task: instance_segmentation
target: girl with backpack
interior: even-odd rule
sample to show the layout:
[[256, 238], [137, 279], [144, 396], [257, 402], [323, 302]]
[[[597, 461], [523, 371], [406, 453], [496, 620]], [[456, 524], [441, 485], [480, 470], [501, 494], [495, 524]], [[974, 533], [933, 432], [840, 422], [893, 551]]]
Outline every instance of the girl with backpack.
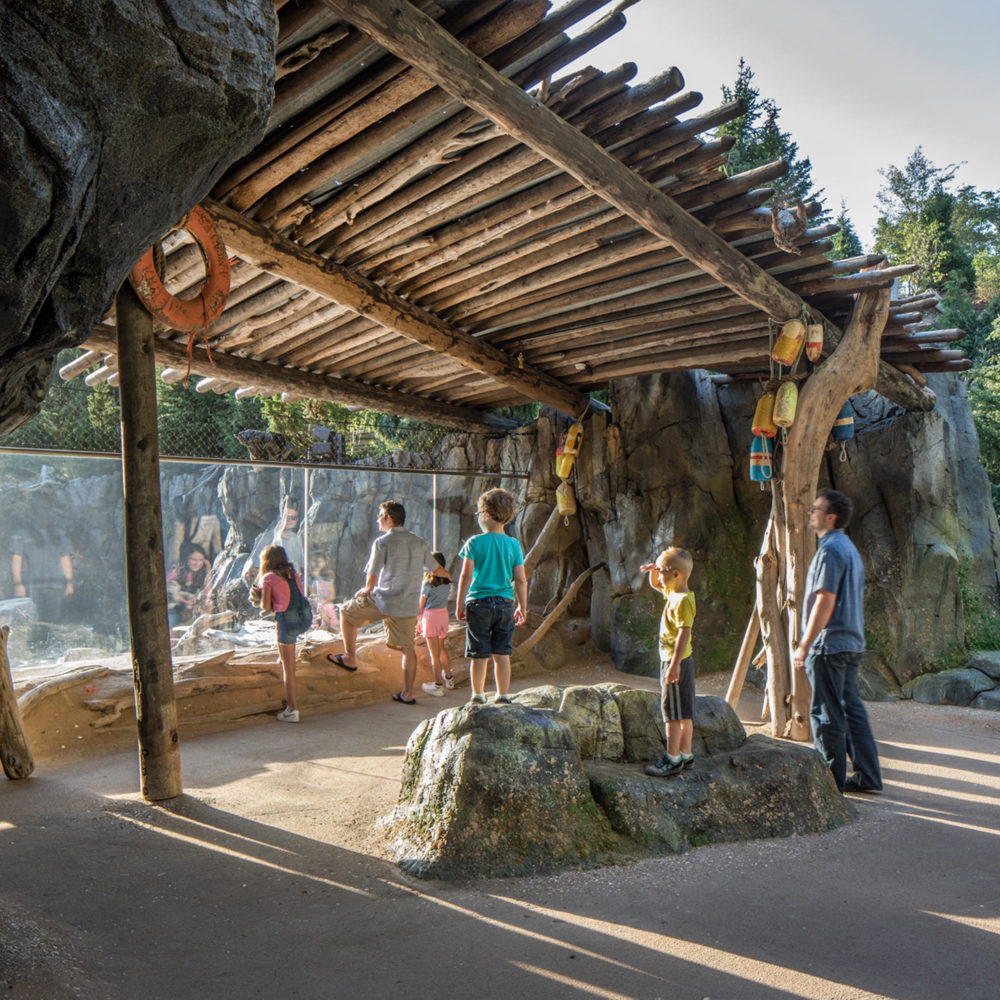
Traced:
[[282, 669], [286, 708], [276, 716], [279, 722], [299, 723], [297, 703], [295, 665], [295, 640], [310, 627], [312, 619], [312, 610], [302, 591], [302, 581], [289, 561], [283, 546], [271, 545], [264, 550], [258, 579], [251, 591], [251, 601], [260, 606], [262, 613], [275, 612], [277, 632], [277, 646]]

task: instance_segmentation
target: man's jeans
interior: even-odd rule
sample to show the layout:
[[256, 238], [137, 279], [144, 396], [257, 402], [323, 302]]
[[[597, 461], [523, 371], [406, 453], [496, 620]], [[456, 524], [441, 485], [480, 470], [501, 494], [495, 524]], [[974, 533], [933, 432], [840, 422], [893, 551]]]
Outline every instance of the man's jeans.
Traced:
[[858, 693], [858, 669], [861, 653], [824, 654], [811, 650], [806, 661], [806, 669], [812, 688], [812, 697], [810, 719], [815, 746], [830, 768], [839, 790], [844, 791], [847, 755], [851, 758], [858, 783], [862, 788], [882, 789], [882, 781], [877, 751], [866, 711]]

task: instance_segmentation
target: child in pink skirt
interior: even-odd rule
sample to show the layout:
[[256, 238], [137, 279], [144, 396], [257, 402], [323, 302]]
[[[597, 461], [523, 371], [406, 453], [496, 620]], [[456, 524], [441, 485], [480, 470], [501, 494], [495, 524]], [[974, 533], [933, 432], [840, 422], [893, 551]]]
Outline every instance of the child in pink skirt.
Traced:
[[[423, 692], [436, 697], [443, 697], [445, 689], [454, 689], [454, 683], [448, 654], [444, 642], [449, 626], [449, 611], [450, 579], [439, 578], [428, 573], [424, 575], [421, 591], [417, 629], [425, 638], [431, 662], [432, 681], [421, 685]], [[441, 552], [432, 552], [433, 557], [442, 568], [446, 568], [446, 560]]]

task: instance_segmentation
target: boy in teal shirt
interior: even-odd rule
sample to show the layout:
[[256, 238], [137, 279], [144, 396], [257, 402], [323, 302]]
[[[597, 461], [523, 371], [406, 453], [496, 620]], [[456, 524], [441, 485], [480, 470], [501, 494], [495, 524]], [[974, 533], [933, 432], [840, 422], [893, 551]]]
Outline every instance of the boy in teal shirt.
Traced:
[[[510, 658], [514, 628], [525, 621], [527, 605], [527, 584], [520, 542], [504, 533], [505, 526], [513, 520], [517, 510], [517, 500], [507, 490], [497, 488], [487, 491], [478, 499], [477, 512], [482, 533], [468, 539], [458, 553], [463, 560], [456, 602], [456, 618], [467, 623], [466, 656], [471, 659], [470, 679], [473, 703], [484, 703], [487, 663], [493, 658], [497, 703], [509, 703], [508, 691], [511, 673]], [[517, 608], [514, 601], [515, 587], [517, 594]]]

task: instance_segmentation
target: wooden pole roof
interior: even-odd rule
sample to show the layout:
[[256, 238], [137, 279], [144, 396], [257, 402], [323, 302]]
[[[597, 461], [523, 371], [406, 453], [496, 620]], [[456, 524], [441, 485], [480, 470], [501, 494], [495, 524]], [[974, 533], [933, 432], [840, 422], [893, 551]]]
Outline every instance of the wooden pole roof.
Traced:
[[[235, 263], [228, 307], [207, 332], [215, 367], [197, 350], [193, 358], [205, 390], [312, 395], [488, 433], [508, 426], [487, 411], [535, 399], [575, 417], [586, 411], [589, 392], [623, 375], [704, 367], [725, 374], [767, 373], [768, 326], [807, 311], [824, 326], [826, 351], [835, 347], [858, 292], [888, 285], [899, 273], [875, 254], [833, 263], [824, 258], [834, 226], [814, 226], [795, 237], [796, 255], [776, 247], [764, 203], [788, 166], [780, 162], [727, 178], [719, 169], [732, 142], [710, 132], [743, 112], [738, 101], [698, 113], [702, 95], [688, 92], [676, 67], [633, 87], [634, 68], [565, 70], [625, 23], [621, 8], [580, 29], [608, 0], [574, 0], [554, 10], [546, 0], [303, 0], [279, 6], [278, 79], [269, 133], [217, 185], [207, 204]], [[921, 371], [958, 370], [967, 362], [950, 347], [951, 333], [923, 330], [924, 298], [894, 304], [885, 333], [877, 388], [909, 410], [934, 406]], [[178, 295], [197, 289], [205, 271], [200, 252], [184, 232], [165, 238], [167, 288]], [[157, 328], [158, 363], [185, 368], [186, 335]], [[114, 348], [100, 329], [86, 345], [112, 378]]]

